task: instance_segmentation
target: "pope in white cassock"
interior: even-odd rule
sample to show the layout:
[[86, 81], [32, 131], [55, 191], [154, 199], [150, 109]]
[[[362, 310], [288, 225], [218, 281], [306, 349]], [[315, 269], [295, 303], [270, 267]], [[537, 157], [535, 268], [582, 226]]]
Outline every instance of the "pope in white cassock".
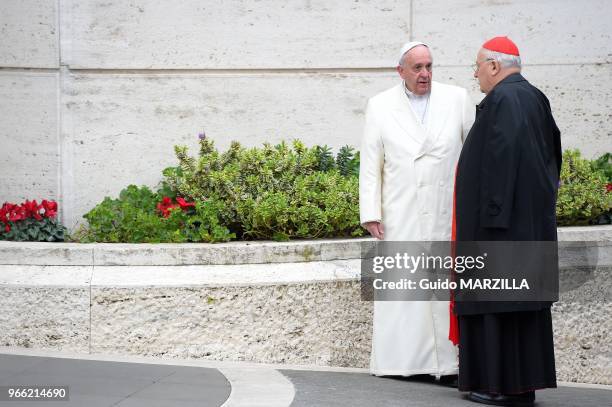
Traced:
[[[409, 42], [402, 49], [397, 70], [403, 82], [373, 97], [368, 101], [361, 153], [360, 182], [360, 221], [374, 237], [388, 241], [447, 241], [451, 238], [454, 173], [463, 142], [474, 120], [475, 109], [465, 89], [432, 81], [432, 58], [428, 46], [420, 42]], [[448, 338], [449, 330], [449, 303], [445, 301], [375, 301], [370, 372], [375, 375], [395, 375], [408, 376], [422, 374], [437, 376], [448, 376], [458, 374], [457, 350]]]

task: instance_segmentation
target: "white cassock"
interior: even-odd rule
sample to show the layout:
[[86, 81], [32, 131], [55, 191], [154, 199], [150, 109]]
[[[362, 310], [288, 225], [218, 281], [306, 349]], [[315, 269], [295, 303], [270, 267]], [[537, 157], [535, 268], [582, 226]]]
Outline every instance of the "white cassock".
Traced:
[[[412, 107], [402, 83], [371, 98], [368, 102], [364, 135], [361, 148], [360, 187], [360, 219], [362, 223], [378, 220], [383, 222], [385, 241], [449, 241], [451, 236], [452, 206], [455, 167], [464, 141], [474, 120], [474, 106], [464, 88], [432, 82], [430, 97], [424, 113], [424, 125], [417, 115], [419, 110]], [[420, 374], [445, 375], [456, 374], [458, 370], [457, 350], [449, 340], [449, 303], [445, 301], [375, 301], [374, 306], [372, 347], [370, 370], [373, 375], [411, 375]]]

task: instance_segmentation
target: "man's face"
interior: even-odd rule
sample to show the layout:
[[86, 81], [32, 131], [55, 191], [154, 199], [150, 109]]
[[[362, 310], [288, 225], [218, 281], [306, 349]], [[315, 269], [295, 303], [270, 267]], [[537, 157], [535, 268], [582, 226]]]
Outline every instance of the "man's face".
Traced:
[[474, 65], [474, 76], [478, 81], [481, 92], [488, 93], [492, 88], [493, 81], [492, 70], [493, 66], [493, 61], [485, 57], [485, 52], [482, 48], [477, 55], [476, 61]]
[[403, 60], [403, 64], [397, 67], [397, 71], [404, 81], [408, 89], [413, 93], [419, 95], [427, 94], [431, 90], [432, 70], [432, 59], [428, 48], [424, 46], [417, 46], [406, 53]]

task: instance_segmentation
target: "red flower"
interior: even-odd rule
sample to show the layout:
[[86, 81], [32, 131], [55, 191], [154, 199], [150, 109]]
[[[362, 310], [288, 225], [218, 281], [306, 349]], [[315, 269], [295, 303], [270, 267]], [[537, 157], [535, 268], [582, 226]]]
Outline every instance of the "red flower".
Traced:
[[195, 203], [191, 202], [186, 202], [185, 199], [181, 198], [182, 197], [177, 197], [176, 200], [180, 207], [184, 210], [190, 207], [195, 207]]
[[55, 201], [51, 201], [43, 200], [41, 204], [39, 205], [36, 200], [27, 200], [20, 205], [5, 202], [0, 209], [0, 222], [4, 223], [6, 232], [11, 231], [11, 226], [8, 222], [16, 222], [32, 218], [38, 221], [42, 220], [43, 216], [49, 218], [56, 217], [58, 205]]
[[33, 212], [37, 209], [38, 205], [36, 200], [31, 201], [27, 200], [21, 205], [29, 212]]
[[39, 206], [36, 200], [30, 201], [26, 200], [21, 206], [24, 210], [24, 215], [26, 216], [22, 219], [33, 218], [37, 220], [41, 220], [43, 218], [40, 214], [40, 212], [41, 206]]
[[52, 218], [56, 216], [57, 212], [57, 204], [55, 201], [51, 201], [43, 200], [41, 204], [41, 206], [44, 210], [44, 216], [48, 218]]
[[15, 222], [21, 220], [27, 219], [25, 208], [21, 207], [18, 208], [13, 210], [9, 213], [8, 220], [11, 222]]
[[195, 207], [195, 203], [185, 201], [185, 199], [180, 197], [176, 198], [176, 204], [171, 198], [167, 197], [163, 197], [161, 202], [157, 204], [157, 209], [161, 212], [162, 216], [166, 218], [170, 216], [170, 211], [175, 208], [181, 208], [182, 210], [186, 210], [191, 207]]
[[606, 188], [607, 192], [611, 192], [612, 190], [612, 183], [608, 183], [606, 186]]
[[0, 221], [5, 222], [3, 223], [9, 222], [9, 218], [11, 214], [18, 206], [7, 202], [5, 202], [0, 210]]
[[179, 206], [173, 203], [171, 198], [167, 197], [163, 197], [162, 201], [161, 202], [157, 204], [157, 208], [161, 213], [164, 218], [166, 218], [170, 216], [170, 210]]

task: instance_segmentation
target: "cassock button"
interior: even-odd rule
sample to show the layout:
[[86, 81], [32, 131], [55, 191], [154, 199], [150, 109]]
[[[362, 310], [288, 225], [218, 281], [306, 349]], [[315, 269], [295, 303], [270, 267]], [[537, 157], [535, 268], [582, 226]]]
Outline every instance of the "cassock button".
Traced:
[[500, 206], [497, 204], [493, 202], [490, 202], [488, 205], [488, 214], [492, 216], [496, 216], [500, 214], [501, 210]]

